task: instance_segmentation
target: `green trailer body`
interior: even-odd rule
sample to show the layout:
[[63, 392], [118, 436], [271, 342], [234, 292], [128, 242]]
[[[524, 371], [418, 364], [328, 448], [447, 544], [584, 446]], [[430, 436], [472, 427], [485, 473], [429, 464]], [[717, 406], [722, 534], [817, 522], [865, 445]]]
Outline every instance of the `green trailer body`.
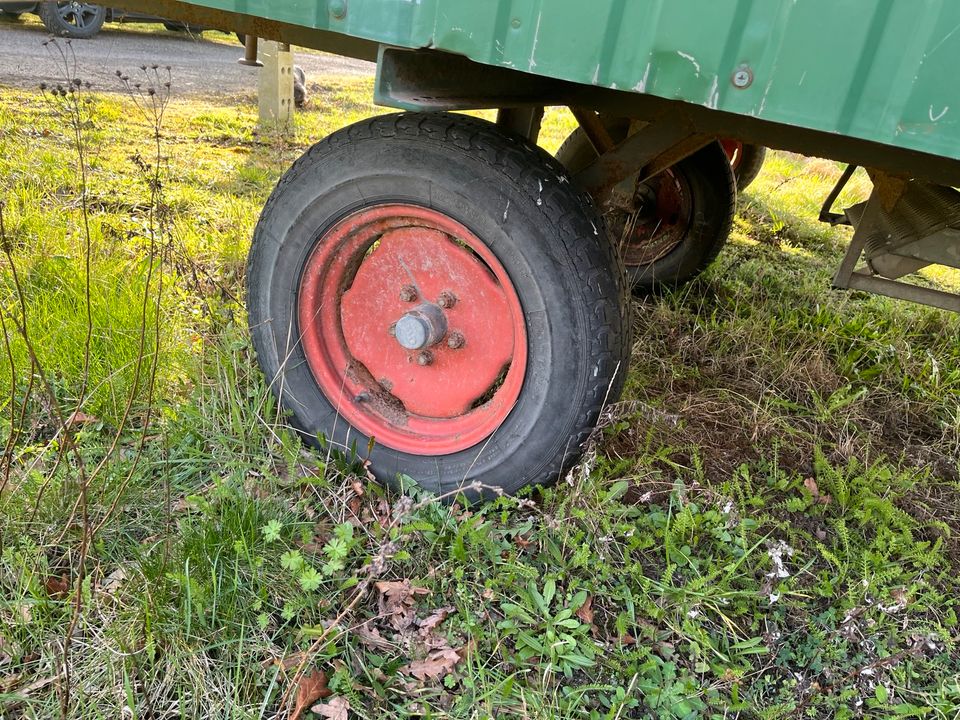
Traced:
[[686, 102], [739, 115], [916, 150], [960, 160], [960, 4], [951, 0], [593, 0], [313, 0], [208, 0], [197, 5], [405, 48], [427, 48], [464, 56], [479, 63], [570, 82]]

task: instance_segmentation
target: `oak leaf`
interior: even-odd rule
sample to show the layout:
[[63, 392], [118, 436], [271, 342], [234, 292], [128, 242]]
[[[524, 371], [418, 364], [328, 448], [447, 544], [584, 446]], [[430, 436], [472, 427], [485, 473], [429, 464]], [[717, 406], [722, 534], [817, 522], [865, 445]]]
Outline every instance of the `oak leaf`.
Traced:
[[461, 654], [456, 650], [449, 647], [431, 651], [424, 659], [413, 662], [399, 669], [400, 673], [412, 675], [422, 681], [433, 680], [438, 680], [450, 673], [461, 660]]
[[341, 696], [337, 696], [326, 702], [317, 704], [311, 708], [312, 712], [330, 720], [349, 720], [349, 716], [350, 704], [348, 698]]
[[354, 633], [363, 645], [374, 649], [387, 650], [395, 649], [396, 645], [382, 636], [378, 629], [370, 626], [368, 621], [358, 626], [354, 629]]
[[408, 579], [400, 581], [380, 581], [375, 584], [376, 589], [380, 592], [379, 611], [382, 616], [389, 618], [390, 624], [398, 631], [406, 631], [415, 621], [415, 614], [413, 607], [416, 596], [430, 594], [429, 589], [413, 586]]
[[327, 677], [323, 671], [312, 669], [302, 675], [297, 687], [295, 703], [293, 710], [288, 720], [300, 720], [304, 711], [319, 699], [327, 697], [333, 693], [327, 686]]
[[419, 622], [419, 627], [422, 634], [430, 633], [443, 622], [454, 609], [454, 607], [446, 606], [437, 609], [429, 616]]

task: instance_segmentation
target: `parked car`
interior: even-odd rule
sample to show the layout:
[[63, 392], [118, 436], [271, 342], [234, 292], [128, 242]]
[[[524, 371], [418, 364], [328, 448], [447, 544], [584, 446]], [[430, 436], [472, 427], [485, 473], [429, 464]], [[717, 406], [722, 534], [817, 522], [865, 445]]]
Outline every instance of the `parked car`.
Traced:
[[193, 28], [181, 23], [156, 16], [139, 13], [82, 2], [0, 2], [0, 13], [16, 16], [26, 13], [36, 14], [51, 33], [55, 35], [72, 38], [87, 39], [98, 33], [105, 22], [118, 22], [122, 21], [162, 23], [169, 31], [185, 31], [192, 30], [199, 32], [207, 28]]

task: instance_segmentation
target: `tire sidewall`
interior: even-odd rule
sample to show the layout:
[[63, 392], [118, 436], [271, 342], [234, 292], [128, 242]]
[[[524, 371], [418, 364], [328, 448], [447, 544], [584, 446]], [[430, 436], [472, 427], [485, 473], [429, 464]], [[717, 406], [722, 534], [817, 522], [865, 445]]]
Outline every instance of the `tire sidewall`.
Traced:
[[747, 144], [742, 144], [740, 151], [740, 158], [735, 171], [737, 186], [738, 190], [742, 191], [751, 185], [758, 176], [761, 171], [765, 161], [767, 151], [766, 147], [757, 145]]
[[[462, 149], [451, 163], [450, 144], [395, 137], [384, 143], [371, 138], [326, 147], [323, 159], [291, 170], [295, 174], [276, 203], [268, 204], [258, 225], [251, 262], [250, 317], [255, 337], [266, 339], [256, 347], [266, 373], [298, 428], [313, 439], [323, 429], [333, 445], [365, 447], [368, 438], [349, 427], [317, 384], [296, 342], [297, 328], [274, 328], [258, 333], [255, 328], [272, 318], [296, 318], [298, 285], [307, 260], [324, 231], [355, 210], [381, 203], [411, 203], [443, 212], [468, 228], [495, 254], [513, 283], [523, 310], [527, 333], [528, 357], [523, 389], [514, 409], [492, 436], [476, 447], [444, 456], [418, 456], [375, 445], [369, 459], [376, 476], [391, 483], [402, 470], [431, 492], [447, 492], [473, 481], [494, 483], [487, 477], [495, 470], [496, 484], [509, 494], [532, 481], [563, 447], [583, 421], [581, 408], [590, 370], [586, 349], [588, 321], [583, 303], [573, 300], [580, 291], [577, 280], [564, 270], [572, 261], [561, 244], [552, 242], [538, 200], [470, 151]], [[558, 177], [545, 174], [540, 183], [559, 182]], [[540, 466], [530, 458], [543, 458]]]
[[64, 21], [58, 13], [58, 2], [42, 2], [38, 8], [38, 14], [45, 27], [53, 34], [64, 37], [75, 39], [89, 39], [100, 31], [106, 19], [107, 10], [105, 6], [97, 5], [98, 9], [95, 21], [92, 25], [81, 31], [76, 27]]

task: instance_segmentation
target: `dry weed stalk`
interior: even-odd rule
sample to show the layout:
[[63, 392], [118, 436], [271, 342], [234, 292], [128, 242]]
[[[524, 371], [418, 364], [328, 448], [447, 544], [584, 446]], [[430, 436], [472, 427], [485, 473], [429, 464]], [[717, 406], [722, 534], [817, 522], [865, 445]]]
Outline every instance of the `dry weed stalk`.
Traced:
[[[0, 326], [4, 339], [4, 348], [11, 371], [9, 432], [3, 448], [0, 499], [8, 486], [34, 386], [38, 383], [57, 429], [47, 448], [56, 444], [56, 459], [39, 489], [34, 504], [34, 516], [62, 464], [68, 469], [64, 488], [74, 496], [73, 507], [55, 542], [61, 544], [79, 519], [80, 539], [76, 553], [71, 618], [64, 632], [57, 680], [61, 717], [69, 718], [71, 707], [71, 647], [83, 610], [83, 586], [87, 571], [88, 554], [95, 537], [113, 515], [141, 460], [152, 416], [161, 340], [160, 334], [165, 265], [169, 258], [169, 213], [163, 199], [162, 127], [171, 89], [169, 66], [162, 75], [158, 66], [140, 68], [144, 82], [137, 82], [118, 72], [121, 83], [151, 131], [152, 151], [151, 163], [137, 154], [131, 158], [148, 190], [146, 279], [139, 316], [139, 339], [131, 389], [124, 400], [123, 411], [105, 451], [92, 469], [77, 445], [74, 418], [80, 417], [89, 398], [92, 336], [94, 332], [92, 285], [93, 239], [90, 226], [89, 153], [88, 130], [92, 125], [90, 83], [77, 78], [77, 61], [69, 41], [49, 40], [43, 43], [53, 57], [62, 81], [51, 87], [44, 84], [39, 87], [53, 115], [71, 130], [71, 147], [77, 172], [83, 246], [85, 334], [80, 388], [70, 413], [64, 406], [42, 364], [30, 331], [29, 302], [3, 218], [4, 205], [0, 202], [0, 244], [10, 272], [16, 303], [0, 312]], [[89, 490], [114, 457], [130, 423], [132, 411], [138, 399], [145, 396], [146, 405], [134, 456], [126, 475], [117, 487], [105, 509], [97, 518], [92, 517]], [[18, 338], [30, 359], [25, 393], [18, 398], [18, 375], [12, 345], [12, 336]], [[105, 488], [99, 498], [101, 508], [104, 504]], [[63, 463], [68, 454], [71, 462]]]

